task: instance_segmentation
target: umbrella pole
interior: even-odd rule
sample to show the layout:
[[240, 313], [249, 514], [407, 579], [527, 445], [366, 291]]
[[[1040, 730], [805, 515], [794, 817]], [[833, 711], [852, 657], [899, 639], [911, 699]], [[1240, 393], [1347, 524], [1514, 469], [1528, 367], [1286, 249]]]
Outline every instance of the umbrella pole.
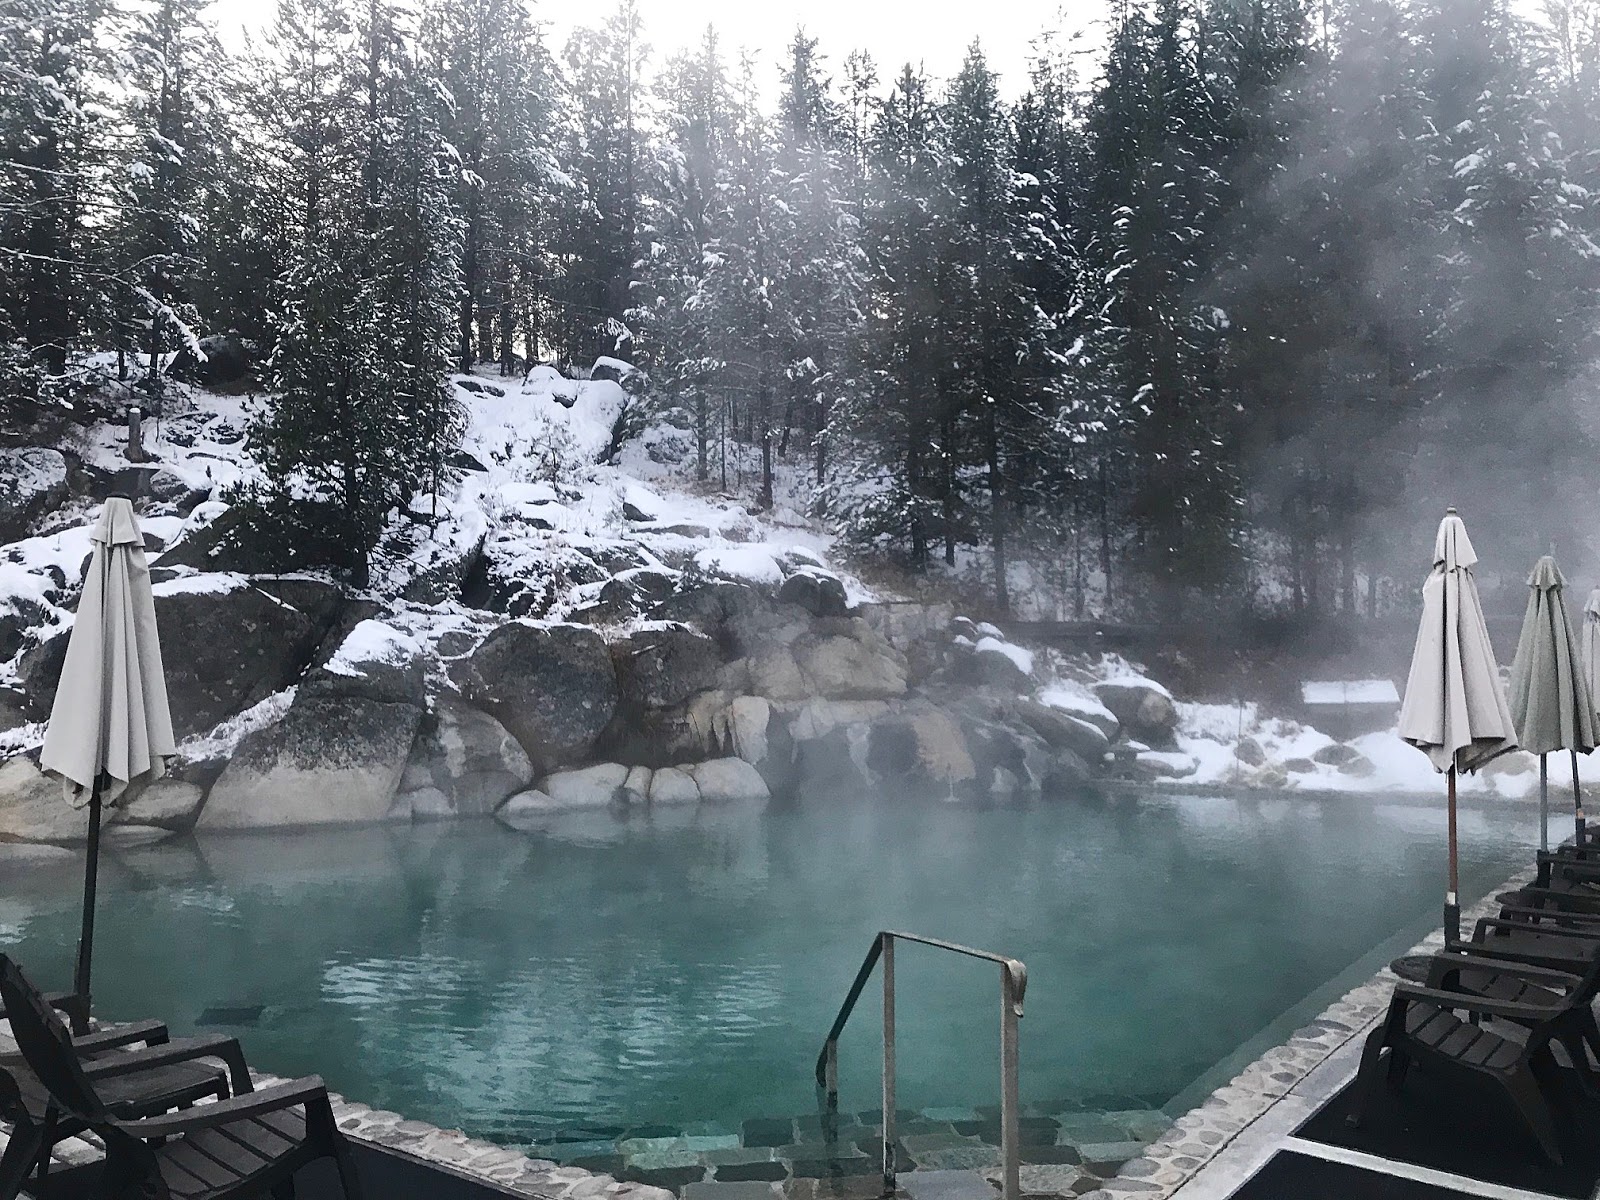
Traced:
[[1444, 929], [1447, 946], [1460, 941], [1460, 915], [1458, 892], [1457, 829], [1456, 812], [1456, 770], [1453, 765], [1447, 773], [1448, 789], [1448, 818], [1449, 884], [1444, 911]]
[[98, 776], [91, 789], [82, 922], [74, 984], [74, 1010], [71, 1015], [74, 1032], [80, 1035], [88, 1032], [87, 1022], [90, 1009], [90, 983], [94, 921], [95, 915], [101, 816], [101, 790]]
[[1575, 811], [1575, 846], [1582, 848], [1585, 844], [1586, 824], [1582, 804], [1577, 755], [1576, 750], [1570, 750]]
[[1540, 811], [1541, 827], [1540, 848], [1541, 852], [1548, 852], [1548, 822], [1549, 816], [1548, 773], [1547, 754], [1541, 753], [1539, 757], [1540, 769]]

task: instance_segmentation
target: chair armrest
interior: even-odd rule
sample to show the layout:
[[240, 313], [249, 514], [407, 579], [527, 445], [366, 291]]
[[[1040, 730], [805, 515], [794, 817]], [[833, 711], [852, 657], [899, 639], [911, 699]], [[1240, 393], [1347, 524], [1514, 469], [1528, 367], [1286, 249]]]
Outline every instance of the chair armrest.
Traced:
[[103, 1079], [209, 1057], [221, 1058], [228, 1068], [232, 1093], [236, 1095], [253, 1092], [253, 1087], [248, 1068], [237, 1039], [222, 1034], [209, 1034], [177, 1039], [158, 1045], [136, 1050], [121, 1051], [83, 1063], [84, 1073], [91, 1079]]
[[1569, 911], [1594, 915], [1600, 918], [1600, 892], [1594, 891], [1592, 885], [1586, 883], [1581, 885], [1584, 890], [1568, 890], [1552, 887], [1541, 887], [1530, 885], [1498, 894], [1495, 899], [1500, 905], [1538, 907], [1542, 904], [1548, 905], [1550, 911], [1561, 912]]
[[327, 1099], [326, 1088], [320, 1076], [308, 1076], [244, 1095], [197, 1106], [188, 1110], [130, 1121], [112, 1120], [110, 1124], [131, 1136], [147, 1139], [171, 1137], [235, 1122], [243, 1118]]
[[166, 1023], [156, 1020], [147, 1020], [110, 1026], [92, 1033], [73, 1038], [73, 1047], [80, 1057], [123, 1048], [137, 1042], [142, 1042], [152, 1046], [170, 1041], [170, 1035]]
[[[1570, 940], [1576, 948], [1589, 952], [1600, 947], [1592, 945], [1600, 941], [1600, 928], [1591, 929], [1561, 928], [1542, 929], [1526, 920], [1485, 917], [1478, 920], [1475, 929], [1480, 932], [1490, 929], [1504, 929], [1513, 932], [1534, 933]], [[1472, 945], [1482, 945], [1475, 940]]]
[[1433, 989], [1443, 986], [1445, 977], [1466, 970], [1485, 971], [1571, 992], [1579, 988], [1583, 982], [1581, 977], [1570, 972], [1462, 952], [1435, 954], [1426, 986]]
[[1600, 933], [1600, 913], [1587, 913], [1578, 911], [1510, 904], [1506, 904], [1501, 907], [1500, 918], [1504, 920], [1512, 920], [1525, 925], [1535, 925], [1544, 919], [1556, 923], [1570, 922], [1583, 929], [1593, 928]]
[[[44, 994], [44, 999], [50, 1007], [59, 1011], [70, 1012], [75, 1006], [77, 999], [76, 994], [71, 992], [51, 992]], [[6, 1012], [4, 1006], [0, 1003], [0, 1020], [6, 1019]]]
[[1396, 996], [1411, 1000], [1419, 1000], [1443, 1008], [1487, 1015], [1541, 1021], [1549, 1020], [1554, 1014], [1550, 1006], [1495, 1000], [1466, 993], [1424, 987], [1403, 982], [1396, 988]]
[[[1586, 952], [1586, 944], [1580, 941], [1569, 942], [1572, 951], [1564, 953], [1558, 950], [1514, 946], [1510, 939], [1488, 938], [1482, 941], [1455, 941], [1446, 947], [1447, 952], [1466, 953], [1503, 962], [1528, 964], [1564, 972], [1587, 973], [1594, 956]], [[1550, 935], [1553, 942], [1556, 935]]]

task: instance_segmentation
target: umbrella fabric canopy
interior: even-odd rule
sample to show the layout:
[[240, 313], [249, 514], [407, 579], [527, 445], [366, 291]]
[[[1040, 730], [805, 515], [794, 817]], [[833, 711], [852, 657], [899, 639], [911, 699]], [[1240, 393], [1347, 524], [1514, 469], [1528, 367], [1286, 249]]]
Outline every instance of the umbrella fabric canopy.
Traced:
[[1426, 753], [1437, 771], [1472, 770], [1517, 747], [1515, 728], [1499, 679], [1499, 674], [1471, 567], [1478, 561], [1462, 522], [1452, 508], [1441, 523], [1436, 538], [1432, 570], [1422, 588], [1423, 612], [1399, 721], [1399, 736]]
[[1531, 592], [1511, 673], [1509, 704], [1521, 748], [1541, 757], [1541, 847], [1547, 846], [1547, 777], [1543, 756], [1552, 751], [1567, 750], [1573, 753], [1575, 812], [1582, 822], [1581, 798], [1577, 788], [1576, 753], [1589, 753], [1597, 743], [1597, 718], [1564, 601], [1564, 579], [1551, 555], [1539, 558], [1528, 580]]
[[1582, 670], [1592, 703], [1600, 703], [1600, 586], [1589, 593], [1583, 612], [1580, 651]]
[[135, 780], [159, 778], [175, 749], [150, 582], [141, 534], [129, 499], [109, 498], [92, 537], [92, 553], [44, 743], [40, 766], [63, 779], [69, 802], [90, 807], [83, 922], [76, 983], [79, 1023], [87, 1018], [101, 803], [114, 801]]
[[1531, 592], [1511, 673], [1509, 704], [1520, 747], [1531, 753], [1542, 754], [1565, 749], [1588, 753], [1597, 743], [1596, 721], [1591, 695], [1563, 599], [1564, 580], [1552, 556], [1539, 558], [1528, 581]]
[[1459, 770], [1473, 770], [1516, 747], [1515, 729], [1499, 679], [1499, 674], [1471, 568], [1478, 561], [1462, 522], [1452, 507], [1441, 522], [1436, 537], [1432, 569], [1422, 589], [1423, 611], [1398, 727], [1400, 736], [1427, 754], [1435, 769], [1447, 773], [1449, 880], [1445, 906], [1446, 939], [1459, 941], [1459, 915], [1456, 822], [1456, 776]]

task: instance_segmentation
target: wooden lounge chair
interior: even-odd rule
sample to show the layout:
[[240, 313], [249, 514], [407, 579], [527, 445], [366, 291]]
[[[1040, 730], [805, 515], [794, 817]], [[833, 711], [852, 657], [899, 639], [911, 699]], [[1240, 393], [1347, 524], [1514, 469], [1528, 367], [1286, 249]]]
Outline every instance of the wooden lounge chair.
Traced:
[[[1447, 989], [1403, 983], [1396, 987], [1385, 1022], [1367, 1038], [1357, 1079], [1354, 1109], [1348, 1119], [1352, 1127], [1360, 1124], [1379, 1075], [1385, 1073], [1389, 1087], [1399, 1089], [1412, 1062], [1443, 1073], [1484, 1078], [1499, 1086], [1534, 1136], [1547, 1158], [1556, 1165], [1563, 1163], [1547, 1093], [1554, 1094], [1554, 1079], [1560, 1070], [1549, 1047], [1559, 1033], [1558, 1017], [1567, 1005], [1554, 1012], [1546, 1004], [1503, 1001]], [[1527, 1041], [1521, 1044], [1473, 1021], [1486, 1016], [1505, 1018], [1528, 1027]]]
[[69, 1031], [52, 1008], [9, 958], [0, 954], [0, 996], [9, 1012], [13, 1033], [30, 1069], [41, 1081], [56, 1108], [100, 1137], [106, 1147], [103, 1193], [118, 1200], [212, 1200], [268, 1195], [284, 1200], [293, 1196], [293, 1174], [319, 1158], [333, 1158], [346, 1200], [362, 1200], [346, 1141], [335, 1124], [328, 1095], [321, 1079], [311, 1076], [174, 1113], [130, 1119], [119, 1116], [100, 1078], [75, 1053]]
[[[84, 1035], [72, 1035], [72, 1047], [90, 1076], [94, 1077], [107, 1104], [119, 1117], [153, 1116], [210, 1097], [222, 1098], [252, 1089], [250, 1075], [236, 1039], [216, 1034], [173, 1040], [164, 1022], [149, 1020], [109, 1026]], [[18, 1053], [0, 1054], [0, 1118], [14, 1127], [0, 1164], [0, 1200], [14, 1200], [22, 1182], [36, 1165], [43, 1180], [54, 1144], [83, 1131], [87, 1126], [55, 1109], [43, 1085]], [[49, 994], [43, 998], [53, 1008], [70, 1012], [71, 995]]]
[[1600, 1030], [1592, 1006], [1600, 989], [1600, 956], [1593, 960], [1583, 975], [1474, 954], [1447, 951], [1433, 956], [1425, 987], [1468, 994], [1500, 1002], [1536, 1007], [1543, 1015], [1524, 1019], [1511, 1014], [1502, 1018], [1530, 1028], [1551, 1023], [1550, 1036], [1565, 1049], [1585, 1094], [1600, 1098], [1600, 1074], [1595, 1070], [1600, 1061]]

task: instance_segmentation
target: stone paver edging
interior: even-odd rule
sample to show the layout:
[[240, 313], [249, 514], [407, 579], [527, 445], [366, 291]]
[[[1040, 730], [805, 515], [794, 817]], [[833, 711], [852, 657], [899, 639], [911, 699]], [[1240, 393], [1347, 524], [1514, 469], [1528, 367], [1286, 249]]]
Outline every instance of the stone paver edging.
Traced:
[[[1102, 1188], [1084, 1194], [1079, 1200], [1165, 1200], [1191, 1179], [1253, 1123], [1264, 1115], [1334, 1052], [1365, 1033], [1385, 1013], [1397, 978], [1386, 966], [1366, 982], [1354, 988], [1289, 1037], [1288, 1041], [1267, 1051], [1193, 1109], [1177, 1119], [1171, 1128]], [[1531, 868], [1508, 879], [1462, 915], [1462, 930], [1469, 930], [1478, 918], [1496, 914], [1495, 894], [1531, 883], [1534, 873]], [[1442, 929], [1430, 934], [1408, 953], [1425, 954], [1443, 948]]]

